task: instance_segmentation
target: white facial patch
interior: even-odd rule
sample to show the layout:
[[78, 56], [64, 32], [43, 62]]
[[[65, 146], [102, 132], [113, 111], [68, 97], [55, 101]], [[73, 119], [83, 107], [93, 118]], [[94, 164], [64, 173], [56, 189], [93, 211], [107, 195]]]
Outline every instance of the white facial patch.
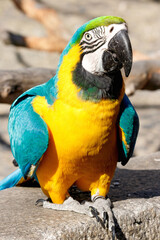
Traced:
[[82, 61], [82, 65], [84, 69], [93, 74], [97, 74], [100, 75], [106, 71], [103, 69], [102, 58], [104, 51], [108, 50], [108, 45], [110, 41], [114, 36], [117, 33], [121, 30], [127, 30], [127, 27], [125, 23], [121, 23], [123, 24], [112, 24], [108, 26], [104, 26], [98, 27], [89, 31], [84, 34], [82, 39], [80, 43], [82, 47], [84, 55]]

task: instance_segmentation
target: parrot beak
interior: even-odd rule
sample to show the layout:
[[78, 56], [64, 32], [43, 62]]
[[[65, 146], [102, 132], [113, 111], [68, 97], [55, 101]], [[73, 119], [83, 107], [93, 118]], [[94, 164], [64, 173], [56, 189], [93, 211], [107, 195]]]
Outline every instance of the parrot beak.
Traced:
[[126, 30], [121, 30], [115, 34], [113, 38], [109, 41], [108, 45], [108, 49], [103, 53], [103, 65], [104, 69], [108, 72], [111, 72], [116, 71], [124, 67], [124, 71], [127, 78], [128, 77], [130, 73], [132, 65], [132, 49], [131, 44], [129, 39], [128, 34]]

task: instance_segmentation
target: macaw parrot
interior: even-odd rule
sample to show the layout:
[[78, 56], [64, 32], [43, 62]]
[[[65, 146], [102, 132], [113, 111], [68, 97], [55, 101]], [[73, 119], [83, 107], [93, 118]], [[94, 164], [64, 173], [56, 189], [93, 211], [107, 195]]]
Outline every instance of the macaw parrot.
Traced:
[[[120, 161], [124, 166], [132, 155], [138, 133], [139, 123], [137, 113], [125, 93], [125, 87], [121, 72], [122, 67], [127, 78], [130, 72], [132, 64], [132, 50], [130, 41], [128, 36], [127, 25], [122, 18], [110, 16], [103, 16], [94, 19], [81, 26], [75, 33], [61, 55], [58, 67], [55, 76], [45, 83], [28, 90], [15, 100], [10, 109], [8, 128], [12, 153], [19, 167], [18, 169], [0, 182], [0, 190], [18, 185], [21, 182], [29, 178], [33, 178], [38, 181], [43, 192], [51, 199], [52, 203], [47, 201], [42, 202], [43, 207], [64, 210], [68, 210], [90, 215], [100, 218], [105, 224], [108, 213], [109, 221], [109, 229], [113, 231], [115, 227], [112, 213], [110, 200], [106, 198], [118, 161]], [[91, 202], [86, 202], [81, 204], [69, 196], [68, 190], [74, 184], [83, 191], [91, 191]]]

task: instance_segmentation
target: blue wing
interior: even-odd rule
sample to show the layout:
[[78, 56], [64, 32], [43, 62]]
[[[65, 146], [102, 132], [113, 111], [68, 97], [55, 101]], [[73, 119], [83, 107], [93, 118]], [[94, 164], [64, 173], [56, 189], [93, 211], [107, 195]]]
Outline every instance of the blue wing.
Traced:
[[26, 176], [26, 168], [29, 172], [31, 165], [36, 166], [42, 156], [46, 150], [48, 146], [49, 138], [48, 129], [46, 124], [40, 116], [36, 113], [34, 111], [31, 103], [35, 97], [34, 95], [24, 94], [12, 105], [9, 118], [8, 128], [10, 139], [11, 148], [13, 155], [17, 162], [21, 170], [24, 177]]
[[49, 136], [48, 129], [46, 124], [40, 116], [33, 110], [32, 105], [32, 101], [37, 95], [41, 96], [45, 96], [48, 104], [53, 104], [57, 96], [57, 89], [56, 84], [58, 80], [57, 75], [51, 79], [47, 83], [40, 85], [28, 90], [15, 100], [11, 107], [9, 118], [8, 126], [8, 130], [10, 139], [11, 148], [13, 155], [19, 166], [19, 169], [18, 169], [7, 177], [0, 181], [0, 190], [7, 188], [12, 187], [24, 181], [28, 177], [34, 177], [38, 182], [36, 175], [36, 170], [41, 158], [47, 149], [49, 141]]
[[26, 94], [24, 93], [12, 104], [10, 113], [9, 118], [8, 128], [10, 139], [11, 148], [13, 155], [17, 162], [19, 166], [19, 168], [1, 181], [0, 182], [0, 190], [8, 188], [13, 187], [22, 182], [27, 178], [34, 177], [38, 182], [36, 175], [36, 170], [38, 166], [40, 160], [42, 156], [48, 147], [49, 137], [47, 126], [43, 120], [38, 114], [34, 112], [31, 103], [35, 96], [28, 93]]
[[127, 96], [125, 95], [122, 101], [120, 109], [119, 120], [119, 160], [124, 166], [128, 161], [131, 156], [132, 156], [134, 149], [138, 133], [139, 129], [139, 119], [137, 114], [135, 110]]
[[11, 107], [9, 118], [8, 128], [12, 153], [20, 168], [24, 177], [26, 176], [27, 171], [30, 171], [31, 166], [36, 166], [44, 153], [48, 147], [49, 138], [48, 129], [46, 124], [42, 118], [35, 112], [32, 107], [32, 103], [33, 99], [37, 96], [45, 96], [46, 100], [47, 100], [48, 104], [53, 104], [57, 96], [57, 89], [56, 84], [59, 78], [55, 77], [51, 78], [48, 82], [30, 89], [17, 98]]

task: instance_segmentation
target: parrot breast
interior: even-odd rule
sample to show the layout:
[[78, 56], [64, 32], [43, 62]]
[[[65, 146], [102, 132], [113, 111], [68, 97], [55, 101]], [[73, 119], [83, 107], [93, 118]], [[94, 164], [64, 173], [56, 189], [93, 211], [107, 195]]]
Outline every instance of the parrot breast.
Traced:
[[[99, 103], [87, 102], [82, 102], [81, 108], [69, 105], [58, 99], [55, 102], [52, 106], [49, 105], [44, 97], [36, 97], [33, 102], [33, 109], [41, 116], [48, 126], [49, 134], [49, 145], [37, 170], [37, 176], [40, 183], [48, 189], [49, 179], [57, 185], [57, 178], [59, 183], [64, 181], [67, 189], [76, 181], [81, 190], [90, 190], [91, 186], [93, 187], [93, 182], [97, 180], [102, 175], [107, 173], [111, 179], [112, 177], [118, 160], [117, 137], [117, 118], [119, 111], [120, 100], [104, 100]], [[114, 170], [108, 173], [108, 166], [114, 166]], [[59, 189], [59, 187], [57, 191], [64, 191]], [[55, 200], [55, 202], [60, 202], [59, 200]]]

